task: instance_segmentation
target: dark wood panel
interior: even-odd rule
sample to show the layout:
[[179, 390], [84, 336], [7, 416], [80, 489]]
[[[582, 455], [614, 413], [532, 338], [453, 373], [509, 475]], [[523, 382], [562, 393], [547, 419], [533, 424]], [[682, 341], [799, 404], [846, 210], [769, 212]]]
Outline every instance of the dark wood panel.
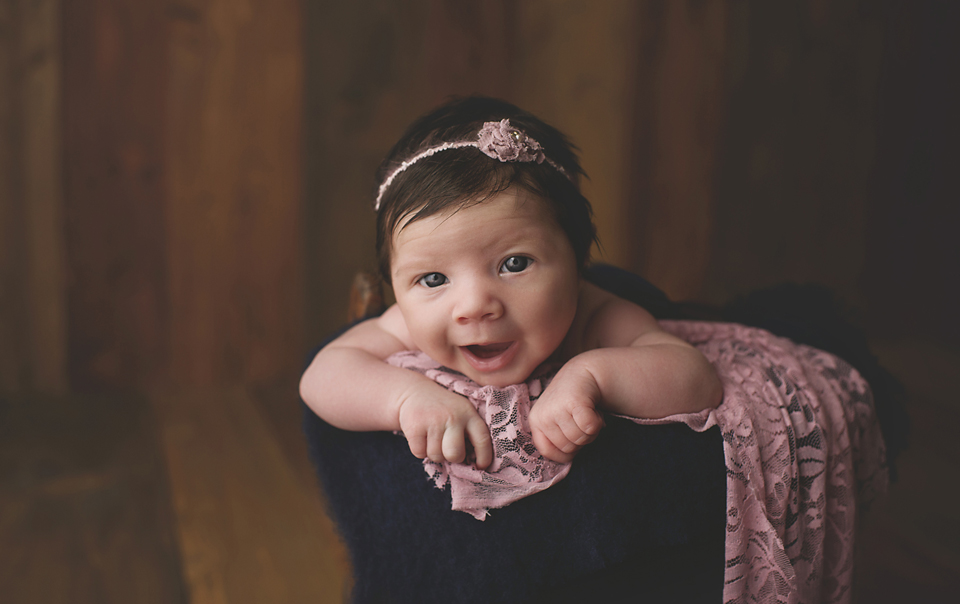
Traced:
[[237, 3], [225, 0], [180, 4], [170, 14], [169, 81], [165, 161], [168, 186], [165, 206], [167, 227], [166, 264], [168, 268], [170, 379], [181, 384], [200, 384], [266, 381], [298, 373], [302, 343], [301, 207], [301, 178], [302, 70], [299, 3], [293, 0]]
[[775, 3], [754, 1], [737, 4], [730, 14], [728, 60], [725, 65], [726, 101], [719, 150], [711, 257], [703, 297], [719, 302], [781, 281], [818, 282], [836, 290], [845, 300], [859, 303], [857, 281], [863, 264], [867, 191], [875, 148], [875, 116], [884, 22], [880, 4], [845, 0], [835, 2]]
[[66, 388], [66, 335], [61, 194], [59, 4], [56, 0], [45, 0], [27, 3], [10, 0], [0, 4], [0, 87], [3, 91], [0, 109], [0, 239], [0, 344], [0, 390], [62, 393]]
[[960, 186], [955, 175], [960, 158], [960, 118], [956, 109], [960, 104], [960, 86], [955, 75], [960, 46], [956, 32], [960, 22], [960, 6], [956, 3], [917, 2], [892, 4], [888, 13], [876, 122], [877, 152], [870, 183], [865, 264], [861, 280], [872, 324], [885, 333], [922, 333], [960, 347], [960, 277], [960, 203]]
[[[427, 4], [424, 32], [424, 56], [419, 68], [427, 81], [427, 95], [421, 95], [425, 103], [423, 112], [442, 102], [452, 95], [484, 94], [490, 96], [509, 99], [514, 91], [512, 85], [517, 69], [517, 37], [521, 33], [521, 25], [517, 20], [517, 6], [508, 0], [499, 0], [484, 2], [450, 2], [443, 0], [430, 0]], [[411, 92], [415, 93], [415, 83], [410, 81]]]
[[14, 0], [0, 0], [0, 90], [4, 91], [0, 96], [0, 392], [24, 390], [29, 380], [27, 359], [24, 352], [27, 348], [27, 331], [24, 319], [27, 315], [26, 299], [23, 295], [25, 288], [25, 264], [24, 217], [22, 201], [22, 140], [19, 74], [20, 60], [20, 15], [18, 3]]
[[26, 351], [31, 370], [31, 388], [36, 391], [62, 394], [67, 390], [66, 369], [66, 317], [61, 172], [61, 70], [59, 28], [60, 22], [60, 0], [42, 0], [35, 2], [21, 2], [20, 31], [22, 69], [20, 73], [23, 145], [23, 202], [25, 210], [26, 254], [27, 277], [25, 290], [29, 305], [28, 324], [30, 345]]
[[163, 166], [165, 81], [167, 54], [166, 2], [159, 0], [66, 0], [62, 1], [63, 79], [64, 202], [68, 274], [69, 375], [75, 388], [88, 389], [135, 387], [159, 378], [164, 366], [164, 338], [167, 333], [164, 259], [165, 233]]
[[633, 18], [639, 42], [630, 85], [632, 114], [623, 117], [633, 136], [626, 145], [627, 163], [623, 176], [628, 185], [619, 223], [627, 250], [627, 267], [636, 270], [677, 300], [693, 299], [701, 293], [710, 264], [715, 214], [724, 210], [718, 206], [716, 187], [721, 133], [726, 116], [727, 96], [724, 73], [734, 40], [729, 39], [731, 3], [715, 2], [646, 2]]

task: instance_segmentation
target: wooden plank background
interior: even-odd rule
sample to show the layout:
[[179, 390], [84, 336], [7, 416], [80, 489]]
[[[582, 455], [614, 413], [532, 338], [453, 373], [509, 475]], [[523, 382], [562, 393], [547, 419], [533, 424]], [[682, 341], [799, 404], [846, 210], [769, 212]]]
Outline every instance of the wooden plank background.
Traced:
[[[44, 437], [28, 435], [58, 413], [73, 419], [86, 404], [97, 416], [130, 421], [83, 425], [102, 434], [83, 443], [117, 443], [113, 460], [46, 481], [36, 463], [24, 490], [8, 489], [21, 470], [0, 476], [10, 504], [0, 508], [0, 547], [17, 549], [31, 537], [20, 528], [29, 505], [124, 507], [113, 496], [131, 483], [130, 509], [142, 510], [145, 491], [167, 502], [152, 515], [150, 539], [166, 540], [144, 585], [166, 582], [171, 566], [181, 565], [167, 596], [175, 600], [187, 589], [198, 602], [231, 598], [256, 563], [282, 564], [285, 525], [275, 518], [266, 533], [216, 520], [213, 510], [236, 504], [238, 517], [289, 509], [311, 522], [305, 533], [323, 546], [297, 550], [338, 578], [347, 568], [312, 478], [299, 432], [296, 382], [306, 350], [341, 325], [354, 272], [374, 268], [373, 174], [383, 155], [410, 121], [452, 94], [484, 93], [514, 101], [564, 130], [580, 146], [602, 244], [594, 257], [643, 273], [675, 298], [717, 303], [783, 280], [822, 282], [858, 308], [872, 334], [921, 336], [954, 346], [960, 341], [956, 183], [959, 90], [947, 67], [960, 50], [952, 28], [960, 22], [957, 3], [704, 1], [552, 0], [306, 2], [299, 0], [0, 0], [0, 394], [0, 413], [22, 402], [22, 430], [5, 453], [12, 460], [26, 443], [39, 442], [60, 460], [58, 424]], [[102, 516], [77, 514], [78, 529], [44, 541], [53, 551], [89, 538], [120, 557], [127, 551]], [[322, 586], [269, 575], [278, 594], [315, 594]], [[264, 548], [237, 558], [210, 558], [231, 547], [237, 538]], [[142, 485], [147, 470], [162, 464], [171, 483]], [[122, 431], [133, 430], [145, 450], [130, 455]], [[12, 561], [22, 567], [44, 555], [41, 546]], [[279, 491], [275, 511], [258, 490], [266, 485]], [[123, 527], [136, 526], [139, 512], [130, 512]], [[344, 584], [336, 578], [330, 593], [338, 598]]]
[[[889, 321], [882, 296], [884, 264], [918, 262], [941, 303], [936, 319], [915, 320], [913, 328], [934, 332], [956, 294], [932, 278], [954, 266], [947, 235], [935, 251], [915, 220], [904, 236], [898, 209], [913, 191], [875, 185], [886, 178], [924, 178], [912, 165], [909, 137], [923, 127], [932, 131], [923, 141], [950, 152], [931, 121], [898, 122], [897, 117], [915, 111], [921, 89], [940, 99], [957, 98], [950, 87], [935, 91], [901, 63], [936, 62], [911, 31], [939, 20], [927, 10], [844, 0], [830, 3], [606, 2], [593, 7], [573, 0], [465, 3], [419, 0], [400, 5], [369, 0], [341, 3], [260, 2], [127, 0], [2, 0], [0, 79], [7, 91], [0, 106], [0, 230], [0, 381], [6, 390], [143, 389], [156, 384], [264, 383], [294, 379], [304, 350], [338, 325], [353, 272], [373, 266], [372, 175], [382, 155], [409, 121], [450, 94], [482, 93], [510, 98], [564, 129], [580, 146], [603, 245], [595, 257], [641, 272], [676, 298], [720, 302], [779, 280], [816, 281]], [[918, 192], [915, 214], [936, 225], [946, 197]], [[894, 252], [891, 235], [908, 246]], [[903, 277], [910, 290], [924, 285]], [[908, 312], [908, 296], [895, 312]]]
[[31, 390], [52, 394], [67, 391], [67, 333], [61, 163], [61, 111], [60, 8], [57, 0], [42, 0], [35, 2], [4, 2], [0, 7], [0, 87], [3, 97], [0, 101], [0, 269], [0, 390], [13, 391]]
[[170, 20], [165, 159], [167, 192], [165, 205], [167, 290], [169, 315], [169, 379], [179, 384], [262, 383], [295, 374], [300, 367], [302, 334], [301, 207], [302, 54], [300, 44], [300, 6], [296, 0], [236, 2], [228, 0], [181, 4]]
[[165, 287], [165, 167], [163, 161], [166, 58], [165, 1], [96, 0], [92, 2], [66, 0], [62, 2], [63, 44], [63, 131], [65, 234], [69, 280], [67, 294], [69, 330], [69, 375], [74, 388], [84, 390], [138, 389], [163, 376], [165, 339], [170, 324]]
[[12, 2], [0, 3], [0, 90], [5, 91], [0, 97], [0, 388], [5, 391], [17, 391], [25, 386], [24, 370], [27, 365], [22, 354], [27, 345], [23, 319], [28, 315], [23, 295], [24, 252], [21, 234], [23, 223], [21, 198], [22, 178], [22, 158], [20, 127], [21, 110], [17, 82], [20, 60], [18, 29], [19, 12]]

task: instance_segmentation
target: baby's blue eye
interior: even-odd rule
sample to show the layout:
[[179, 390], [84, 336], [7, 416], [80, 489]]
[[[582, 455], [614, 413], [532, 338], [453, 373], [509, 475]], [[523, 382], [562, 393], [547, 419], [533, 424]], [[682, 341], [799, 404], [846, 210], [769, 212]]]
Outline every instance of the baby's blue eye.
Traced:
[[501, 272], [507, 272], [516, 273], [524, 271], [533, 262], [530, 258], [523, 256], [511, 256], [504, 261], [501, 267]]
[[418, 283], [428, 288], [433, 288], [441, 286], [447, 282], [447, 278], [441, 273], [434, 272], [424, 276], [419, 279]]

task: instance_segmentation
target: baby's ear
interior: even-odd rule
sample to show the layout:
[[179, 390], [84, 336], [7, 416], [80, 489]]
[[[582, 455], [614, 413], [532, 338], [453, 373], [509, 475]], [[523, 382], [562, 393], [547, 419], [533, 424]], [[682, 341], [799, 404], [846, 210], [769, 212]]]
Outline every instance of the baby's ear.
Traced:
[[381, 279], [372, 273], [366, 272], [359, 272], [355, 276], [351, 289], [348, 311], [348, 324], [382, 313], [385, 307]]

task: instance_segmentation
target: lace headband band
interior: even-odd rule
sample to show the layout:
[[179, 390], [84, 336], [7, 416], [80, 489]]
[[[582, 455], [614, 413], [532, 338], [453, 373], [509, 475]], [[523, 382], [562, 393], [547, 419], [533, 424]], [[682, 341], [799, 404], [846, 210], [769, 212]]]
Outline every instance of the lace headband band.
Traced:
[[398, 175], [420, 160], [445, 150], [469, 147], [475, 147], [488, 156], [503, 162], [532, 162], [541, 163], [545, 161], [560, 173], [570, 178], [564, 169], [558, 164], [546, 157], [539, 143], [520, 130], [511, 126], [508, 119], [504, 119], [499, 122], [485, 122], [479, 133], [476, 141], [447, 142], [420, 152], [402, 163], [389, 173], [380, 186], [375, 204], [375, 210], [379, 210], [383, 195]]

